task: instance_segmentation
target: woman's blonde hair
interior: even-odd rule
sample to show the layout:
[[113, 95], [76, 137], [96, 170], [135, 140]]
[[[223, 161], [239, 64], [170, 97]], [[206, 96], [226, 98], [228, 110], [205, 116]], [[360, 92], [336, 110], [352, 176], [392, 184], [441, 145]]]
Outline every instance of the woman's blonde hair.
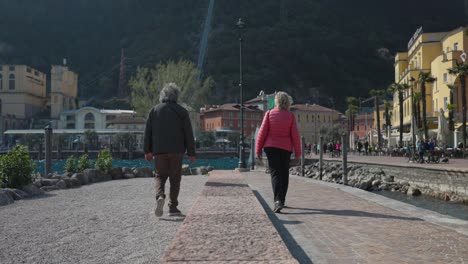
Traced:
[[275, 98], [275, 106], [279, 108], [277, 109], [283, 110], [287, 110], [289, 111], [291, 104], [292, 106], [293, 101], [291, 97], [285, 92], [277, 92]]

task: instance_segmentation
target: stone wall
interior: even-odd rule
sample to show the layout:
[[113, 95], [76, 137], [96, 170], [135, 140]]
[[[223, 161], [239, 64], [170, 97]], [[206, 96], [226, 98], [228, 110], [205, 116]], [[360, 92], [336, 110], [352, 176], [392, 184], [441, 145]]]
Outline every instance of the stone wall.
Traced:
[[[468, 203], [468, 171], [447, 168], [446, 170], [416, 167], [409, 165], [396, 166], [367, 163], [348, 162], [348, 185], [358, 188], [370, 191], [378, 191], [383, 190], [403, 192], [409, 195], [415, 195], [422, 194], [446, 200]], [[324, 161], [322, 180], [330, 182], [343, 183], [342, 177], [343, 173], [342, 162], [336, 161]], [[305, 165], [305, 176], [310, 178], [319, 179], [318, 160], [313, 160], [306, 163], [313, 163], [310, 165]], [[294, 175], [301, 175], [301, 168], [297, 166], [290, 169], [290, 173]]]
[[429, 189], [437, 193], [453, 193], [457, 195], [462, 196], [468, 199], [468, 171], [447, 168], [447, 170], [443, 170], [430, 168], [406, 167], [360, 163], [353, 163], [352, 164], [357, 164], [371, 168], [378, 168], [383, 170], [387, 176], [393, 176], [395, 181], [402, 182], [407, 182], [412, 186], [423, 189]]

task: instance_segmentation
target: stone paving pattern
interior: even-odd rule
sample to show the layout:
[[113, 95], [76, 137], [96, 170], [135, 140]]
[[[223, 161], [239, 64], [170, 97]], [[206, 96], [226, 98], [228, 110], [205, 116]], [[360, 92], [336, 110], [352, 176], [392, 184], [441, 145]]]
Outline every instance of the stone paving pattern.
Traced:
[[[439, 169], [451, 171], [461, 171], [468, 172], [468, 159], [454, 159], [450, 158], [448, 163], [426, 163], [422, 164], [416, 163], [409, 163], [408, 158], [404, 157], [380, 156], [368, 156], [349, 153], [347, 158], [348, 162], [360, 162], [372, 164], [379, 164], [392, 165], [410, 168], [413, 167], [419, 167], [426, 168]], [[323, 155], [324, 160], [342, 161], [342, 157], [338, 158], [330, 158], [328, 154]], [[319, 159], [319, 155], [312, 154], [306, 156], [306, 158]]]
[[[283, 209], [282, 214], [269, 214], [278, 229], [284, 229], [293, 234], [293, 239], [298, 243], [309, 259], [302, 260], [298, 258], [303, 263], [468, 263], [468, 237], [452, 230], [426, 222], [422, 220], [358, 197], [340, 190], [339, 185], [335, 188], [293, 177], [290, 182], [286, 203], [288, 208]], [[262, 172], [251, 172], [245, 174], [249, 185], [260, 194], [271, 210], [273, 202], [270, 176]]]
[[167, 250], [162, 262], [167, 263], [267, 263], [297, 263], [289, 251], [267, 216], [263, 208], [255, 197], [250, 188], [245, 182], [243, 176], [238, 173], [227, 171], [214, 171], [210, 176], [202, 193], [194, 203], [183, 224], [180, 228], [175, 238]]

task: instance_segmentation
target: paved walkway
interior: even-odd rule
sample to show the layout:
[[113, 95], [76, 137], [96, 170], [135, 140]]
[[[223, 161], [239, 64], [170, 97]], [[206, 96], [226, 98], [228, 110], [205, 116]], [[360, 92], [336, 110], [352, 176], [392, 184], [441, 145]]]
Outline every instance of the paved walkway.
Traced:
[[271, 210], [273, 203], [270, 176], [262, 172], [250, 172], [245, 174], [249, 184], [265, 207], [269, 216], [282, 236], [294, 256], [302, 263], [468, 263], [468, 222], [454, 219], [434, 213], [363, 191], [349, 187], [319, 182], [305, 178], [291, 177], [289, 191], [286, 203], [288, 207], [284, 209], [282, 214], [274, 214]]
[[162, 263], [257, 263], [294, 264], [298, 263], [291, 254], [250, 188], [246, 183], [243, 175], [229, 171], [212, 171], [202, 193], [194, 203], [183, 224], [179, 229], [175, 238], [167, 249]]
[[[383, 164], [400, 166], [407, 167], [419, 167], [440, 169], [449, 170], [463, 170], [468, 171], [468, 159], [449, 159], [449, 163], [437, 163], [439, 164], [431, 163], [426, 163], [422, 164], [416, 163], [409, 163], [408, 158], [402, 157], [380, 156], [372, 156], [358, 155], [350, 153], [348, 156], [348, 161], [355, 162], [361, 162], [375, 164]], [[330, 158], [327, 153], [323, 156], [325, 160], [342, 160], [342, 158]], [[319, 159], [319, 155], [312, 154], [305, 157], [307, 158]]]
[[[166, 247], [170, 244], [184, 218], [167, 217], [167, 205], [164, 209], [166, 214], [158, 220], [154, 215], [155, 195], [153, 178], [135, 178], [137, 179], [111, 181], [84, 186], [76, 189], [69, 189], [50, 192], [46, 196], [17, 201], [13, 204], [0, 207], [0, 263], [4, 264], [29, 263], [42, 263], [46, 264], [59, 263], [81, 264], [126, 263], [159, 263]], [[185, 214], [201, 192], [207, 178], [206, 176], [188, 176], [182, 178], [181, 189], [179, 200], [181, 209]]]

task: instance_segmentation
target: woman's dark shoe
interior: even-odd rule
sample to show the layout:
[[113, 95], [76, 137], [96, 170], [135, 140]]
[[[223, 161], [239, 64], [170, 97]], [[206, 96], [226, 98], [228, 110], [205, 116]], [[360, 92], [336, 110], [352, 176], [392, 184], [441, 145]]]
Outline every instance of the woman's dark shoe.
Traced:
[[180, 210], [177, 209], [177, 207], [171, 207], [169, 210], [168, 216], [183, 216], [183, 215]]

